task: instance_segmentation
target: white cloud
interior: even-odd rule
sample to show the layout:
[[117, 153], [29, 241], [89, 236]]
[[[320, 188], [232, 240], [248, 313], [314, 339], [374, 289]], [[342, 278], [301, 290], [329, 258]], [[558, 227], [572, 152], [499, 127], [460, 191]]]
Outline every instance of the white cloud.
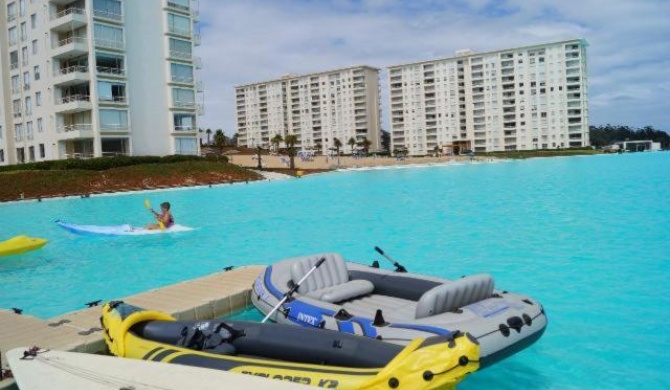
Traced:
[[[475, 0], [440, 1], [434, 0], [283, 0], [201, 0], [202, 44], [197, 50], [205, 65], [200, 74], [205, 86], [206, 115], [201, 118], [201, 127], [223, 128], [231, 135], [235, 130], [234, 86], [278, 78], [287, 73], [300, 74], [362, 64], [383, 68], [390, 65], [452, 56], [457, 49], [469, 48], [480, 52], [581, 37], [589, 41], [588, 58], [591, 103], [590, 124], [619, 123], [635, 126], [650, 125], [670, 131], [670, 112], [664, 107], [670, 99], [667, 81], [670, 77], [668, 41], [670, 34], [670, 2], [665, 0], [584, 0], [580, 1], [520, 0], [495, 1]], [[383, 87], [383, 124], [387, 122], [386, 91]], [[387, 80], [383, 72], [382, 85]]]

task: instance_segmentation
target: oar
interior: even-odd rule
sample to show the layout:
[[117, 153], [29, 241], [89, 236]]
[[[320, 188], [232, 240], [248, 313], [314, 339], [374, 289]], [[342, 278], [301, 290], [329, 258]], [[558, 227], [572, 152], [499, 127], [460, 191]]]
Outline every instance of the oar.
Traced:
[[289, 299], [298, 289], [301, 284], [320, 266], [325, 262], [326, 258], [324, 257], [317, 261], [317, 262], [297, 284], [293, 285], [291, 288], [284, 296], [280, 301], [265, 317], [261, 322], [262, 323], [266, 322], [271, 316], [271, 315], [281, 307], [285, 301]]
[[[157, 214], [151, 207], [150, 203], [148, 199], [145, 199], [144, 202], [145, 207], [153, 213], [155, 214], [153, 215]], [[158, 223], [160, 230], [165, 230], [165, 226], [163, 221], [157, 218]]]
[[406, 268], [397, 262], [389, 256], [385, 254], [383, 250], [377, 246], [375, 246], [375, 250], [393, 264], [396, 268], [395, 272], [405, 273], [407, 272]]

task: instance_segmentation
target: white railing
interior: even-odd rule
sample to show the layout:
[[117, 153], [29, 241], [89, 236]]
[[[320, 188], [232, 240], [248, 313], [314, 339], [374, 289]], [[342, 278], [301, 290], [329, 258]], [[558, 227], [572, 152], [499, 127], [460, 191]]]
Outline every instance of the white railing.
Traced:
[[100, 74], [123, 76], [125, 75], [125, 69], [121, 68], [105, 67], [101, 66], [97, 66], [97, 72]]
[[126, 132], [130, 130], [128, 124], [102, 124], [101, 127], [101, 131], [120, 132]]
[[52, 21], [66, 16], [72, 14], [86, 15], [85, 14], [85, 10], [80, 8], [72, 7], [74, 8], [69, 8], [57, 13], [51, 15], [50, 18]]
[[125, 103], [128, 101], [127, 100], [126, 96], [100, 96], [98, 100], [99, 102], [104, 103]]
[[75, 102], [90, 102], [90, 96], [86, 95], [78, 94], [74, 94], [76, 95], [71, 95], [62, 97], [58, 102], [57, 100], [57, 104], [65, 104]]
[[166, 3], [167, 3], [167, 7], [168, 7], [180, 10], [185, 12], [189, 12], [190, 11], [190, 7], [177, 3], [168, 0]]
[[104, 47], [114, 49], [123, 49], [125, 45], [123, 41], [110, 40], [108, 39], [95, 38], [94, 41], [96, 46]]
[[94, 154], [90, 152], [86, 153], [61, 153], [60, 156], [61, 159], [86, 159], [93, 158]]
[[196, 132], [198, 129], [194, 127], [190, 126], [175, 126], [173, 130], [176, 132]]
[[60, 133], [64, 133], [76, 131], [84, 131], [84, 132], [93, 130], [93, 125], [91, 124], [73, 124], [69, 125], [64, 125], [57, 127], [57, 132]]
[[196, 46], [200, 46], [201, 44], [201, 35], [196, 33], [196, 34], [193, 35], [193, 44]]
[[191, 52], [183, 52], [174, 50], [170, 50], [170, 57], [176, 58], [179, 59], [183, 59], [192, 60], [193, 56]]
[[72, 73], [76, 72], [87, 73], [88, 71], [88, 67], [83, 65], [74, 65], [65, 68], [61, 68], [54, 71], [54, 76], [66, 75]]
[[15, 62], [10, 64], [10, 70], [14, 70], [18, 68], [19, 67], [19, 63], [17, 62]]
[[181, 29], [174, 26], [170, 26], [169, 25], [168, 30], [170, 33], [182, 36], [190, 37], [191, 35], [191, 30], [189, 29]]
[[186, 83], [191, 84], [194, 82], [194, 78], [191, 76], [174, 76], [173, 74], [172, 78], [172, 82], [181, 83]]
[[103, 18], [116, 21], [120, 21], [123, 19], [123, 15], [106, 11], [94, 9], [94, 16], [99, 18]]
[[196, 103], [192, 101], [176, 101], [172, 104], [176, 107], [191, 108], [196, 108]]
[[128, 152], [107, 152], [103, 151], [102, 153], [102, 157], [107, 157], [124, 156], [130, 156], [130, 153]]
[[8, 22], [10, 22], [16, 19], [16, 15], [15, 13], [13, 14], [8, 14], [7, 19]]
[[88, 39], [84, 37], [73, 36], [59, 41], [55, 44], [54, 48], [56, 48], [71, 44], [78, 43], [87, 43]]

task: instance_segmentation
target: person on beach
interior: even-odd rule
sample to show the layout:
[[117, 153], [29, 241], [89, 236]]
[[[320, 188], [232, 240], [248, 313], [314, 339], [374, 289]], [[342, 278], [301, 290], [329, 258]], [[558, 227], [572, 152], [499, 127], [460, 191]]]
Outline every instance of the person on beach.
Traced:
[[170, 202], [164, 202], [160, 204], [161, 209], [161, 213], [157, 212], [152, 209], [151, 211], [156, 219], [158, 223], [148, 224], [145, 228], [149, 230], [167, 229], [174, 225], [174, 218], [170, 211]]

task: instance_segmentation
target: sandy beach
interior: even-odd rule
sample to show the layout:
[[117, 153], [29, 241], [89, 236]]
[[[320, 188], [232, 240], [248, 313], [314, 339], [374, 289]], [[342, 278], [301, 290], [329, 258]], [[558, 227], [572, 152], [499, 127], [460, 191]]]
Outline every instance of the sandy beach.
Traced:
[[[397, 159], [394, 157], [374, 157], [354, 158], [350, 156], [342, 156], [338, 159], [324, 156], [316, 156], [311, 160], [303, 160], [297, 157], [295, 159], [295, 163], [296, 169], [348, 169], [357, 168], [402, 165], [429, 164], [465, 161], [471, 161], [471, 157], [463, 156], [421, 157], [409, 157], [402, 159]], [[266, 155], [262, 155], [262, 167], [275, 169], [284, 168], [288, 168], [288, 160], [287, 156]], [[251, 168], [257, 167], [257, 160], [255, 155], [229, 155], [229, 161], [233, 164]], [[475, 157], [474, 161], [481, 161], [485, 159]], [[492, 158], [486, 157], [485, 160], [491, 160]]]

